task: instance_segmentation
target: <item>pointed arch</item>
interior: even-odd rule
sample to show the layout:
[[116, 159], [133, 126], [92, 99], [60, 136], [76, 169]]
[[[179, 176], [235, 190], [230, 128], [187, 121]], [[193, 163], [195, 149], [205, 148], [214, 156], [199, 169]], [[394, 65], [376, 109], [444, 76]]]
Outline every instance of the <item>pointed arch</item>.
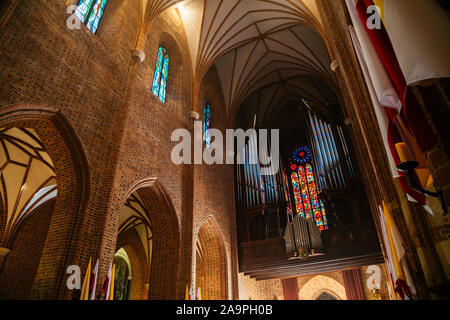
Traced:
[[223, 241], [223, 237], [218, 224], [214, 217], [210, 215], [202, 223], [198, 231], [196, 239], [196, 279], [195, 284], [196, 288], [201, 288], [202, 296], [202, 300], [224, 300], [228, 298], [229, 288], [228, 262], [227, 251]]
[[19, 105], [0, 108], [0, 128], [31, 128], [36, 132], [53, 163], [58, 183], [58, 192], [44, 246], [34, 281], [32, 293], [30, 293], [32, 298], [64, 298], [67, 292], [65, 282], [65, 267], [74, 261], [77, 249], [82, 245], [81, 241], [88, 241], [77, 238], [79, 231], [83, 226], [87, 203], [89, 196], [89, 175], [88, 164], [84, 150], [75, 132], [69, 122], [57, 108], [41, 105]]
[[177, 273], [179, 268], [180, 256], [180, 246], [181, 236], [179, 223], [175, 208], [169, 196], [161, 182], [156, 178], [147, 178], [137, 183], [132, 187], [127, 195], [127, 199], [135, 192], [139, 195], [148, 213], [148, 217], [152, 227], [152, 235], [153, 239], [151, 264], [150, 269], [148, 299], [153, 300], [177, 299]]
[[318, 298], [322, 293], [326, 292], [337, 298], [339, 300], [348, 300], [345, 291], [345, 287], [340, 283], [336, 280], [330, 277], [321, 275], [317, 275], [311, 279], [300, 289], [299, 294], [299, 300], [314, 300]]

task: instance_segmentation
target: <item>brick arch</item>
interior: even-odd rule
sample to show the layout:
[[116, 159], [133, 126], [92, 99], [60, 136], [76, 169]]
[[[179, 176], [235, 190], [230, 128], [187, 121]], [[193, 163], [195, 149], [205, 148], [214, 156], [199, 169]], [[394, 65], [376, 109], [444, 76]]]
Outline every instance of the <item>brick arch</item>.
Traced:
[[202, 260], [198, 261], [199, 256], [197, 252], [196, 263], [196, 288], [200, 287], [202, 294], [202, 300], [224, 300], [228, 298], [228, 290], [227, 255], [222, 236], [217, 223], [213, 217], [209, 216], [203, 223], [200, 228], [197, 235], [197, 243], [202, 249]]
[[88, 166], [84, 151], [72, 127], [58, 109], [51, 107], [39, 105], [20, 105], [0, 108], [0, 127], [24, 127], [33, 128], [39, 136], [54, 164], [58, 185], [58, 192], [49, 228], [33, 287], [32, 298], [49, 299], [63, 298], [69, 296], [65, 283], [65, 270], [66, 266], [74, 263], [79, 248], [83, 246], [79, 237], [79, 232], [85, 222], [84, 215], [89, 194], [89, 177]]
[[117, 242], [116, 253], [121, 248], [123, 248], [127, 254], [129, 258], [131, 266], [131, 275], [132, 277], [130, 291], [130, 300], [144, 300], [148, 299], [148, 294], [146, 286], [149, 281], [149, 272], [150, 272], [146, 257], [145, 250], [139, 237], [135, 229], [130, 229], [120, 234]]
[[172, 202], [168, 194], [159, 180], [155, 178], [150, 178], [142, 181], [133, 186], [127, 196], [127, 199], [132, 193], [137, 192], [141, 198], [147, 210], [152, 227], [153, 242], [152, 255], [150, 270], [148, 298], [151, 300], [166, 300], [177, 299], [177, 276], [180, 260], [180, 243], [181, 239], [180, 230], [177, 214]]

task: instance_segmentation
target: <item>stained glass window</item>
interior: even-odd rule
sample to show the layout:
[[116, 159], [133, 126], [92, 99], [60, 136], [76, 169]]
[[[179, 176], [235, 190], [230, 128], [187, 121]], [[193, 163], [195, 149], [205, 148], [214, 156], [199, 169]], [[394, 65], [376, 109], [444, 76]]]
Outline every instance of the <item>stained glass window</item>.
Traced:
[[153, 82], [152, 91], [156, 96], [158, 96], [160, 100], [164, 103], [166, 99], [166, 95], [167, 81], [169, 69], [169, 56], [165, 48], [159, 47], [157, 55], [157, 59], [156, 62]]
[[301, 146], [296, 148], [292, 154], [290, 161], [291, 176], [291, 180], [293, 188], [296, 211], [300, 215], [308, 219], [313, 219], [320, 230], [328, 229], [328, 227], [324, 205], [318, 196], [318, 192], [311, 163], [311, 153], [309, 148], [305, 146]]
[[298, 164], [303, 164], [312, 162], [311, 161], [311, 153], [309, 148], [305, 146], [300, 146], [296, 148], [292, 154], [292, 160], [291, 162]]
[[204, 111], [203, 136], [203, 141], [204, 143], [207, 148], [210, 146], [211, 142], [211, 135], [210, 131], [211, 125], [211, 108], [206, 98], [205, 97], [204, 106]]
[[74, 14], [79, 18], [82, 23], [87, 23], [87, 26], [91, 32], [96, 33], [99, 24], [103, 15], [106, 6], [109, 0], [80, 0], [77, 8]]

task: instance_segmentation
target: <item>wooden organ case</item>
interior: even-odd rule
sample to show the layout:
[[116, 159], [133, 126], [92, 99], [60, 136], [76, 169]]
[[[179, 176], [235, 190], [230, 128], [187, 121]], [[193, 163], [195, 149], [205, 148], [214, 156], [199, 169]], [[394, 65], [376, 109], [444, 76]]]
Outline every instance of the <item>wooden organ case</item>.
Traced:
[[[312, 157], [311, 162], [318, 191], [325, 208], [326, 216], [328, 220], [327, 229], [319, 231], [312, 220], [308, 220], [298, 214], [288, 166], [283, 166], [283, 162], [280, 158], [279, 170], [271, 175], [262, 175], [263, 165], [258, 157], [259, 147], [259, 139], [256, 133], [247, 136], [242, 150], [236, 149], [236, 159], [241, 156], [245, 163], [235, 162], [235, 174], [236, 212], [238, 232], [239, 267], [241, 272], [259, 280], [294, 277], [307, 274], [314, 274], [351, 268], [384, 262], [366, 194], [356, 167], [352, 161], [351, 151], [346, 141], [343, 126], [332, 124], [308, 111], [308, 135]], [[267, 152], [271, 145], [270, 141], [262, 144], [262, 150]]]

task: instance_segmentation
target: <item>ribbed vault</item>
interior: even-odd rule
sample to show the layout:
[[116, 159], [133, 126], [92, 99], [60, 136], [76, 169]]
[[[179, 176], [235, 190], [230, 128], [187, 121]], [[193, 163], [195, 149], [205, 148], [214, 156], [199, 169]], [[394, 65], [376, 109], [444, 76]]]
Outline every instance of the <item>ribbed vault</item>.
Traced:
[[257, 92], [255, 99], [262, 99], [269, 104], [268, 110], [273, 113], [273, 107], [284, 103], [278, 99], [298, 99], [303, 96], [321, 106], [331, 99], [328, 91], [335, 89], [335, 79], [330, 67], [330, 58], [315, 1], [289, 0], [192, 0], [183, 2], [177, 7], [183, 21], [188, 39], [196, 77], [201, 78], [215, 64], [222, 84], [228, 114], [233, 116], [248, 96]]
[[2, 207], [0, 213], [0, 246], [7, 246], [15, 232], [23, 221], [39, 206], [45, 202], [56, 197], [57, 190], [56, 176], [52, 162], [41, 141], [36, 133], [33, 129], [12, 127], [14, 128], [0, 128], [0, 188]]
[[120, 213], [119, 222], [119, 235], [126, 232], [127, 230], [134, 229], [137, 233], [140, 239], [145, 250], [148, 265], [151, 266], [152, 248], [152, 244], [153, 238], [151, 224], [149, 219], [149, 215], [143, 201], [137, 192], [135, 192], [127, 199]]
[[217, 67], [223, 90], [228, 114], [233, 117], [245, 99], [254, 94], [269, 104], [267, 116], [274, 112], [274, 106], [279, 106], [290, 99], [306, 98], [318, 105], [324, 105], [334, 98], [329, 92], [335, 89], [335, 79], [330, 67], [330, 54], [315, 0], [142, 0], [143, 14], [144, 21], [148, 22], [168, 8], [176, 8], [184, 25], [193, 64], [193, 74], [198, 84], [213, 65]]

